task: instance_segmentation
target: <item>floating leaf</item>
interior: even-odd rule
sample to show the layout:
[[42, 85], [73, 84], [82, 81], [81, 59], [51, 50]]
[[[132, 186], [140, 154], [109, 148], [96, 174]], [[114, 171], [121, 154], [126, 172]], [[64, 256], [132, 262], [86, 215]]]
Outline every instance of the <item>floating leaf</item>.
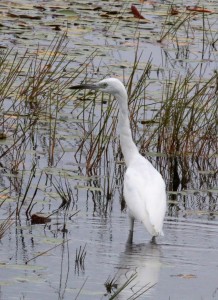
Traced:
[[217, 172], [214, 170], [201, 170], [203, 171], [198, 171], [198, 173], [203, 175], [203, 174], [207, 175], [208, 174], [214, 174]]
[[34, 276], [30, 276], [26, 277], [28, 276], [22, 277], [21, 276], [13, 278], [18, 282], [25, 283], [40, 283], [44, 281], [39, 277]]
[[170, 195], [179, 195], [179, 192], [175, 191], [167, 191], [167, 194]]
[[14, 284], [14, 283], [11, 279], [9, 283], [9, 281], [0, 281], [0, 286], [6, 286]]
[[35, 8], [41, 11], [45, 11], [47, 9], [45, 7], [38, 5], [34, 5], [33, 8]]
[[58, 13], [69, 16], [77, 16], [76, 12], [74, 10], [66, 9], [61, 9], [63, 10], [58, 10]]
[[0, 139], [6, 139], [7, 137], [7, 135], [5, 133], [1, 132], [0, 133]]
[[179, 274], [177, 275], [171, 275], [171, 277], [177, 277], [185, 279], [190, 279], [197, 278], [197, 276], [193, 274]]
[[37, 20], [41, 20], [41, 17], [39, 16], [34, 16], [22, 14], [18, 15], [20, 14], [7, 13], [8, 16], [14, 18], [21, 18], [26, 19]]
[[43, 243], [52, 244], [56, 244], [54, 245], [58, 244], [62, 244], [64, 242], [63, 239], [54, 237], [55, 238], [51, 237], [46, 237], [48, 238], [44, 238], [43, 241], [42, 239]]
[[208, 189], [208, 192], [214, 193], [218, 193], [218, 188], [214, 188], [212, 189]]
[[188, 6], [187, 5], [186, 10], [194, 12], [205, 13], [215, 13], [214, 11], [207, 9], [206, 9], [203, 7], [193, 6], [195, 7]]
[[172, 6], [170, 12], [171, 15], [178, 15], [180, 13], [179, 10]]
[[52, 219], [47, 216], [41, 213], [36, 213], [32, 215], [31, 216], [31, 223], [34, 224], [45, 224], [51, 221], [51, 220]]
[[145, 19], [141, 14], [136, 7], [137, 6], [131, 5], [131, 10], [135, 18], [141, 19]]
[[193, 194], [201, 191], [197, 190], [198, 189], [190, 189], [188, 190], [184, 190], [180, 193], [183, 194], [181, 193], [189, 194]]
[[96, 191], [102, 193], [103, 193], [103, 192], [102, 188], [89, 186], [82, 186], [79, 185], [75, 186], [75, 189], [86, 190], [92, 191]]
[[12, 269], [19, 270], [27, 270], [25, 271], [31, 270], [29, 271], [36, 270], [42, 270], [47, 269], [43, 266], [35, 265], [31, 265], [21, 264], [23, 265], [15, 264], [0, 264], [0, 268]]

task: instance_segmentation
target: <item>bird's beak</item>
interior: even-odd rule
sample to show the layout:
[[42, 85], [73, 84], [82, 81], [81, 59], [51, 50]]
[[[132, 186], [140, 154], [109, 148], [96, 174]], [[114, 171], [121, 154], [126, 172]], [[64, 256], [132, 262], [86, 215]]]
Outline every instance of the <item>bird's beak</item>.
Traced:
[[70, 87], [68, 88], [70, 89], [84, 89], [97, 90], [98, 88], [99, 87], [95, 84], [80, 84], [82, 85], [78, 85]]

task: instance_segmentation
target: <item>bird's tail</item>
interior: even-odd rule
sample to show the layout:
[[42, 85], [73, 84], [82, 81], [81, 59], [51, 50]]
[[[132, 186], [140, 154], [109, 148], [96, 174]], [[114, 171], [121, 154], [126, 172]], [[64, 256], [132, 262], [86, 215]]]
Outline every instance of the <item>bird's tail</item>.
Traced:
[[143, 219], [143, 223], [148, 232], [152, 235], [150, 236], [164, 236], [164, 234], [162, 228], [158, 228], [154, 225], [149, 222], [147, 218], [144, 221]]

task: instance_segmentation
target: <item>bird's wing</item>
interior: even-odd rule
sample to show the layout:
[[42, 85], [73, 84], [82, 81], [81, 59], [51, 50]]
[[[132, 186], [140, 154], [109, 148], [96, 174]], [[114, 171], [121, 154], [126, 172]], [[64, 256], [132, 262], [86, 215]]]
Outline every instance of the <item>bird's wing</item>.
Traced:
[[165, 184], [160, 174], [144, 157], [140, 156], [131, 163], [127, 169], [124, 180], [124, 196], [131, 215], [135, 218], [143, 222], [145, 226], [151, 235], [155, 235], [162, 234], [162, 225], [166, 210], [166, 199]]

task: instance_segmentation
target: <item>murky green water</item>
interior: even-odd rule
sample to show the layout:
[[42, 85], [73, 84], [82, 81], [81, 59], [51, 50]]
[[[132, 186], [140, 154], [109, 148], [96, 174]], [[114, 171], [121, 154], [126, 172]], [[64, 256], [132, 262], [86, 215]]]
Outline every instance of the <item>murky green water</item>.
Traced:
[[[169, 206], [164, 225], [165, 237], [159, 238], [156, 245], [150, 244], [150, 238], [141, 224], [136, 223], [133, 245], [126, 245], [129, 224], [128, 215], [122, 200], [122, 181], [125, 168], [114, 131], [107, 152], [89, 172], [87, 162], [93, 145], [103, 123], [100, 119], [103, 114], [107, 114], [107, 103], [102, 103], [106, 98], [98, 97], [95, 105], [79, 101], [84, 94], [80, 93], [71, 96], [55, 116], [40, 115], [38, 123], [21, 143], [0, 160], [0, 219], [5, 220], [14, 210], [18, 202], [24, 200], [20, 214], [16, 221], [15, 212], [11, 218], [13, 223], [0, 240], [0, 299], [108, 299], [132, 276], [133, 280], [115, 299], [166, 299], [177, 300], [218, 299], [218, 257], [217, 180], [217, 155], [214, 151], [213, 142], [206, 144], [207, 154], [192, 156], [190, 148], [185, 155], [173, 155], [167, 158], [167, 153], [157, 152], [151, 141], [148, 151], [149, 158], [166, 180], [169, 199]], [[20, 58], [28, 47], [34, 53], [40, 43], [38, 54], [41, 59], [55, 35], [59, 36], [67, 29], [67, 45], [64, 49], [68, 59], [74, 58], [64, 72], [73, 71], [95, 51], [93, 59], [87, 61], [87, 66], [75, 80], [76, 84], [87, 77], [86, 81], [100, 79], [106, 76], [115, 76], [126, 82], [131, 74], [137, 46], [140, 60], [134, 83], [138, 80], [151, 56], [151, 70], [146, 80], [146, 91], [138, 97], [141, 99], [139, 113], [133, 115], [138, 121], [132, 123], [135, 139], [139, 148], [144, 150], [142, 137], [147, 139], [157, 127], [156, 123], [151, 126], [144, 126], [143, 122], [152, 119], [168, 91], [166, 87], [172, 85], [179, 74], [184, 76], [193, 71], [193, 83], [204, 82], [213, 75], [217, 67], [217, 16], [218, 6], [215, 0], [197, 3], [217, 13], [196, 15], [177, 32], [175, 40], [165, 39], [160, 44], [156, 41], [166, 33], [169, 27], [162, 25], [173, 20], [166, 17], [170, 4], [165, 2], [143, 3], [142, 14], [151, 21], [146, 23], [133, 18], [130, 8], [132, 2], [80, 1], [73, 3], [69, 1], [21, 1], [15, 1], [10, 4], [3, 0], [0, 5], [2, 12], [0, 19], [1, 29], [2, 53], [8, 48], [16, 48]], [[0, 140], [0, 152], [1, 156], [13, 143], [13, 134], [16, 129], [16, 106], [10, 106], [16, 94], [16, 88], [1, 106], [1, 117], [8, 118], [6, 123], [1, 123], [1, 132], [5, 128], [8, 138]], [[51, 221], [45, 224], [32, 224], [25, 214], [32, 200], [30, 215], [40, 212], [50, 217]], [[19, 96], [21, 103], [19, 123], [21, 127], [29, 120], [25, 115], [32, 111], [23, 104], [24, 99]], [[60, 193], [70, 196], [69, 207], [55, 212], [62, 203]], [[176, 1], [182, 18], [186, 13], [185, 7], [194, 3]], [[109, 139], [109, 129], [116, 115], [116, 106], [103, 135], [105, 139]], [[56, 98], [63, 104], [65, 93], [54, 93], [50, 99]], [[25, 199], [24, 195], [35, 164], [35, 172]], [[76, 254], [79, 250], [84, 251], [81, 261], [76, 262]], [[28, 70], [28, 64], [22, 70], [19, 82]], [[14, 168], [16, 159], [21, 161], [15, 173]], [[113, 282], [110, 292], [105, 289], [109, 282]], [[63, 72], [62, 80], [67, 80], [70, 75]], [[50, 142], [55, 133], [55, 146]], [[206, 35], [201, 35], [204, 26]], [[34, 18], [24, 18], [25, 14]], [[56, 108], [53, 103], [52, 108], [54, 112]], [[14, 57], [12, 51], [10, 59]]]

